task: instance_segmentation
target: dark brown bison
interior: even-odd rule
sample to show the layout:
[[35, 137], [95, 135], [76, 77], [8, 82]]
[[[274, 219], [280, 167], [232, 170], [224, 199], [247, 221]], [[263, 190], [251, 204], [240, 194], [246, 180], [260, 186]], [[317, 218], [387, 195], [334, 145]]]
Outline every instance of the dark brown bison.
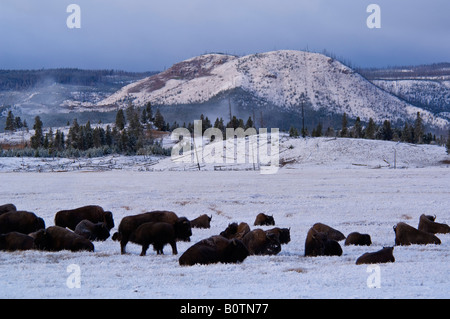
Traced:
[[290, 229], [286, 228], [281, 228], [275, 227], [275, 228], [267, 230], [266, 233], [269, 235], [273, 234], [273, 235], [277, 236], [280, 243], [281, 244], [285, 244], [289, 243], [291, 239], [290, 236]]
[[37, 230], [45, 228], [45, 223], [43, 219], [38, 217], [32, 212], [20, 211], [12, 211], [0, 215], [0, 233], [19, 232], [24, 234], [28, 234], [37, 231]]
[[[187, 222], [189, 226], [189, 230], [191, 228], [190, 223], [188, 219], [184, 217], [178, 217], [174, 212], [166, 211], [155, 211], [131, 216], [127, 216], [123, 218], [118, 228], [118, 232], [113, 235], [113, 240], [119, 240], [121, 245], [121, 253], [125, 254], [126, 250], [125, 249], [128, 242], [132, 233], [141, 225], [148, 222], [163, 222], [168, 223], [173, 225], [177, 222]], [[182, 238], [177, 238], [177, 240], [190, 241], [190, 236], [193, 234], [190, 230], [189, 234]]]
[[209, 229], [210, 227], [210, 223], [212, 219], [212, 216], [208, 216], [205, 214], [202, 215], [190, 221], [191, 223], [191, 227], [194, 228]]
[[88, 220], [82, 220], [75, 228], [74, 232], [79, 235], [89, 240], [94, 241], [105, 241], [110, 236], [110, 232], [108, 228], [104, 222], [94, 223]]
[[76, 227], [82, 220], [88, 220], [94, 223], [104, 222], [110, 231], [114, 226], [113, 214], [109, 211], [104, 211], [102, 207], [94, 205], [89, 205], [70, 210], [63, 210], [56, 213], [55, 218], [55, 226], [66, 227], [74, 231]]
[[371, 253], [366, 253], [361, 256], [356, 260], [356, 264], [358, 265], [363, 264], [375, 264], [382, 263], [395, 262], [395, 259], [393, 255], [393, 251], [394, 247], [386, 247], [378, 251]]
[[51, 226], [46, 229], [42, 229], [36, 232], [30, 234], [30, 236], [34, 238], [35, 245], [37, 249], [48, 251], [54, 251], [69, 250], [73, 252], [80, 251], [94, 251], [94, 245], [87, 239], [65, 228], [58, 226]]
[[219, 234], [227, 239], [231, 239], [235, 238], [241, 240], [249, 231], [250, 233], [250, 228], [248, 224], [243, 222], [238, 225], [236, 222], [229, 224], [227, 228]]
[[189, 224], [185, 221], [183, 222], [177, 222], [173, 225], [165, 222], [150, 222], [142, 224], [131, 234], [130, 241], [143, 246], [142, 249], [141, 256], [145, 256], [149, 245], [152, 244], [154, 249], [158, 255], [163, 253], [163, 249], [166, 244], [170, 244], [172, 248], [172, 252], [174, 255], [178, 254], [176, 243], [176, 238], [187, 236], [190, 231]]
[[6, 204], [4, 205], [0, 205], [0, 215], [1, 215], [8, 212], [13, 211], [17, 211], [16, 206], [13, 204]]
[[418, 229], [425, 232], [434, 234], [441, 233], [443, 234], [450, 233], [450, 226], [446, 224], [443, 224], [435, 222], [435, 220], [436, 216], [433, 216], [425, 215], [424, 214], [420, 216], [419, 222]]
[[34, 239], [27, 235], [17, 232], [12, 232], [5, 234], [0, 234], [0, 250], [10, 251], [23, 250], [29, 250], [34, 248]]
[[202, 265], [217, 263], [241, 263], [249, 254], [249, 253], [245, 245], [240, 240], [236, 239], [229, 240], [222, 236], [213, 236], [203, 240], [195, 244], [186, 250], [179, 259], [179, 264], [183, 266], [190, 266], [196, 264], [204, 264]]
[[440, 239], [434, 235], [417, 229], [405, 223], [401, 222], [394, 226], [395, 238], [395, 245], [406, 245], [417, 244], [421, 245], [432, 244], [441, 244]]
[[319, 232], [312, 227], [307, 233], [307, 237], [305, 243], [305, 256], [309, 256], [313, 257], [318, 256], [342, 256], [342, 249], [338, 242], [333, 239], [329, 239], [327, 233]]
[[273, 215], [271, 216], [269, 216], [263, 213], [259, 213], [256, 218], [254, 224], [254, 226], [268, 226], [275, 225], [275, 223]]
[[278, 254], [281, 250], [281, 245], [278, 237], [274, 234], [267, 234], [264, 230], [260, 229], [255, 229], [246, 234], [243, 238], [242, 241], [249, 251], [250, 255], [274, 255]]
[[332, 240], [339, 241], [344, 240], [346, 237], [339, 231], [327, 225], [320, 223], [315, 223], [312, 228], [316, 230], [317, 232], [321, 233], [325, 233], [327, 236], [327, 238]]
[[348, 235], [345, 241], [344, 245], [352, 245], [365, 246], [369, 246], [372, 244], [370, 235], [366, 234], [362, 234], [358, 232], [353, 232]]

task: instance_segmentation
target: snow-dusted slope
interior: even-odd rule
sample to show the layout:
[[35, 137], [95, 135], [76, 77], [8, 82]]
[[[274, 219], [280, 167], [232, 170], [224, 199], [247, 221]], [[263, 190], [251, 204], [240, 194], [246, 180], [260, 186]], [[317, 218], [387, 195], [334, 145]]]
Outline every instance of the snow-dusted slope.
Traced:
[[159, 74], [128, 85], [106, 99], [97, 105], [126, 104], [130, 99], [141, 105], [147, 102], [162, 105], [189, 104], [206, 102], [218, 94], [232, 89], [239, 88], [283, 109], [298, 110], [303, 101], [315, 110], [323, 109], [327, 112], [341, 114], [345, 112], [351, 117], [355, 118], [359, 116], [363, 121], [368, 121], [370, 117], [379, 122], [388, 119], [392, 121], [403, 120], [413, 120], [419, 111], [426, 123], [434, 126], [445, 127], [448, 121], [420, 108], [411, 105], [372, 84], [350, 68], [335, 60], [322, 54], [297, 51], [283, 50], [239, 57], [216, 54], [209, 54], [187, 60], [176, 64], [171, 68]]

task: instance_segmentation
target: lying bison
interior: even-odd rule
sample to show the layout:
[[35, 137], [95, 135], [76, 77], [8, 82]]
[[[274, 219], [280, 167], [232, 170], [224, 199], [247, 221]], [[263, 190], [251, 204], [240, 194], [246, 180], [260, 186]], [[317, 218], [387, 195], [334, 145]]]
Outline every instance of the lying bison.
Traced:
[[94, 205], [89, 205], [70, 210], [63, 210], [56, 213], [55, 218], [55, 226], [66, 227], [72, 230], [74, 230], [79, 223], [84, 220], [88, 220], [94, 223], [104, 222], [110, 231], [114, 226], [113, 216], [110, 211], [104, 211], [102, 207]]
[[353, 232], [348, 235], [345, 241], [344, 245], [352, 245], [365, 246], [369, 246], [372, 244], [370, 235], [366, 234], [362, 234], [358, 232]]
[[248, 224], [243, 222], [238, 225], [236, 222], [229, 224], [227, 228], [219, 234], [227, 239], [231, 239], [235, 238], [241, 240], [249, 231], [250, 233], [250, 228]]
[[421, 245], [434, 244], [441, 244], [440, 239], [434, 235], [417, 229], [405, 223], [401, 222], [393, 227], [395, 234], [395, 245], [406, 245], [417, 244]]
[[13, 204], [6, 204], [4, 205], [0, 205], [0, 215], [1, 215], [8, 212], [13, 211], [17, 211], [16, 206]]
[[213, 236], [203, 240], [195, 244], [186, 250], [179, 259], [179, 264], [183, 266], [190, 266], [196, 264], [204, 264], [202, 265], [217, 263], [240, 263], [250, 254], [244, 244], [239, 240], [235, 239], [229, 240], [222, 236]]
[[428, 233], [435, 234], [439, 233], [443, 234], [450, 233], [450, 226], [446, 224], [443, 224], [435, 222], [435, 220], [436, 216], [433, 216], [425, 215], [424, 214], [420, 216], [418, 228], [420, 230]]
[[280, 243], [281, 244], [285, 244], [289, 243], [291, 239], [290, 236], [290, 229], [286, 228], [281, 228], [275, 227], [275, 228], [267, 230], [266, 233], [269, 235], [273, 234], [274, 235], [277, 237]]
[[340, 241], [346, 238], [341, 232], [327, 225], [320, 223], [315, 223], [312, 228], [316, 230], [317, 232], [321, 233], [325, 233], [329, 239], [337, 241]]
[[250, 255], [274, 255], [278, 254], [281, 250], [281, 246], [278, 235], [267, 233], [261, 229], [256, 229], [249, 232], [243, 237], [242, 241], [247, 248]]
[[395, 262], [395, 259], [393, 255], [393, 247], [386, 247], [376, 252], [370, 253], [366, 253], [359, 257], [356, 262], [357, 265], [364, 264], [375, 264], [382, 263]]
[[65, 228], [58, 226], [51, 226], [46, 229], [42, 229], [36, 232], [30, 234], [30, 236], [34, 238], [35, 245], [37, 249], [48, 251], [54, 251], [69, 250], [73, 252], [80, 251], [94, 251], [94, 245], [87, 239]]
[[205, 214], [202, 215], [190, 221], [192, 229], [193, 228], [209, 229], [210, 227], [210, 223], [212, 219], [212, 216], [208, 216]]
[[327, 233], [319, 232], [316, 229], [312, 228], [307, 232], [307, 237], [305, 243], [305, 256], [309, 256], [313, 257], [318, 256], [342, 256], [342, 249], [337, 241], [328, 237]]
[[178, 254], [176, 243], [176, 238], [184, 238], [190, 234], [191, 230], [186, 222], [177, 222], [173, 225], [165, 222], [149, 222], [141, 225], [131, 234], [130, 239], [131, 242], [142, 245], [142, 249], [141, 256], [145, 256], [150, 244], [152, 244], [155, 251], [159, 254], [163, 254], [163, 249], [166, 244], [170, 244], [172, 248], [172, 252], [174, 255]]
[[0, 250], [10, 251], [23, 250], [29, 250], [34, 248], [34, 239], [27, 235], [17, 232], [12, 232], [5, 234], [0, 234]]
[[28, 234], [37, 230], [45, 228], [45, 223], [43, 219], [38, 217], [32, 212], [20, 211], [12, 211], [0, 215], [0, 233], [19, 232], [19, 233]]
[[183, 217], [179, 218], [174, 212], [166, 211], [155, 211], [131, 216], [127, 216], [123, 218], [118, 228], [118, 232], [114, 234], [113, 239], [120, 241], [121, 247], [121, 253], [125, 254], [126, 250], [125, 249], [130, 237], [135, 230], [141, 225], [148, 222], [163, 222], [168, 223], [173, 225], [176, 223], [185, 223], [189, 229], [189, 230], [183, 238], [178, 237], [177, 240], [190, 241], [190, 237], [192, 234], [191, 229], [190, 222], [187, 218]]
[[254, 224], [254, 226], [268, 226], [275, 225], [275, 223], [273, 215], [271, 216], [267, 215], [263, 213], [259, 213], [256, 218]]
[[79, 235], [91, 241], [105, 241], [110, 236], [110, 232], [107, 226], [104, 222], [94, 223], [88, 220], [82, 220], [75, 228], [74, 232]]

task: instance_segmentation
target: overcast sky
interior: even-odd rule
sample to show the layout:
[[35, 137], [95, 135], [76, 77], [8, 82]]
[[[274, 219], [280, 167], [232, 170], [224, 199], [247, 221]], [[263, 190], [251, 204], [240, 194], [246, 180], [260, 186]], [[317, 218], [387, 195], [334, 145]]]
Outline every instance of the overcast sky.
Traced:
[[[450, 0], [413, 0], [181, 0], [0, 0], [0, 69], [26, 69], [68, 67], [75, 67], [87, 69], [118, 69], [132, 71], [162, 70], [179, 61], [208, 52], [223, 52], [240, 55], [284, 49], [320, 51], [325, 49], [352, 62], [355, 66], [374, 67], [450, 62]], [[367, 14], [366, 9], [370, 3], [377, 3], [381, 9], [381, 29], [369, 29], [366, 24]], [[66, 8], [71, 2], [81, 7], [81, 29], [69, 29], [66, 24], [67, 16]]]

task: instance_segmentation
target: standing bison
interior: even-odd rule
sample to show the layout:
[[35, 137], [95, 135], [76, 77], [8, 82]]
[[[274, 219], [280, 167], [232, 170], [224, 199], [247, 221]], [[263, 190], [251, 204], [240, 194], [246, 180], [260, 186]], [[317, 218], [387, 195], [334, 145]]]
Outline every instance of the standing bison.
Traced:
[[37, 231], [37, 230], [45, 228], [45, 223], [43, 219], [38, 217], [32, 212], [20, 211], [11, 211], [0, 215], [0, 233], [19, 232], [19, 233], [28, 234]]
[[189, 230], [182, 238], [178, 237], [177, 240], [190, 241], [190, 237], [192, 234], [191, 229], [190, 222], [187, 218], [183, 217], [179, 218], [174, 212], [166, 211], [155, 211], [131, 216], [127, 216], [123, 218], [118, 228], [118, 232], [113, 235], [113, 240], [119, 240], [121, 245], [121, 253], [125, 254], [126, 250], [125, 249], [130, 237], [135, 230], [141, 225], [148, 222], [163, 222], [168, 223], [173, 225], [176, 223], [185, 223]]
[[191, 225], [192, 228], [209, 229], [210, 227], [210, 223], [212, 219], [212, 216], [208, 216], [205, 214], [202, 215], [190, 221]]
[[88, 220], [94, 223], [102, 222], [105, 223], [109, 230], [114, 227], [113, 214], [109, 211], [104, 211], [102, 207], [94, 205], [89, 205], [70, 210], [63, 210], [56, 213], [55, 218], [55, 226], [66, 227], [72, 230], [74, 230], [79, 223], [84, 220]]
[[254, 224], [254, 226], [268, 226], [275, 225], [275, 223], [273, 215], [271, 216], [267, 215], [263, 213], [259, 213], [256, 218]]
[[21, 233], [15, 232], [11, 232], [7, 234], [0, 234], [0, 250], [10, 251], [23, 250], [29, 250], [34, 248], [34, 239], [31, 237], [27, 235]]
[[395, 245], [407, 245], [416, 244], [420, 245], [435, 244], [441, 244], [440, 239], [434, 235], [417, 229], [405, 223], [401, 222], [393, 227], [395, 234]]
[[131, 234], [130, 239], [131, 242], [142, 245], [142, 249], [141, 256], [145, 256], [149, 245], [152, 244], [157, 254], [163, 254], [163, 249], [166, 244], [170, 244], [172, 248], [172, 252], [174, 255], [178, 254], [176, 243], [176, 238], [185, 238], [191, 236], [191, 230], [189, 221], [182, 219], [176, 221], [174, 225], [163, 222], [149, 222], [141, 225]]
[[425, 215], [424, 214], [420, 216], [418, 228], [420, 230], [428, 233], [435, 234], [439, 233], [443, 234], [450, 233], [450, 228], [447, 224], [443, 224], [435, 222], [435, 220], [436, 216], [433, 216]]
[[364, 264], [375, 264], [382, 263], [395, 262], [395, 259], [393, 255], [393, 247], [386, 247], [376, 252], [370, 253], [366, 253], [359, 257], [356, 262], [357, 265]]
[[179, 259], [179, 264], [182, 266], [191, 266], [195, 264], [200, 264], [204, 265], [216, 263], [241, 263], [249, 254], [249, 252], [243, 243], [239, 240], [235, 239], [229, 240], [222, 236], [213, 236], [203, 240], [195, 244], [186, 250]]
[[281, 250], [281, 246], [279, 238], [276, 234], [267, 233], [261, 229], [256, 229], [249, 232], [243, 237], [242, 241], [247, 248], [250, 255], [274, 255], [278, 254]]
[[75, 228], [74, 232], [79, 235], [89, 240], [94, 241], [105, 241], [111, 235], [107, 226], [104, 222], [94, 223], [88, 220], [82, 220]]
[[94, 245], [87, 239], [65, 228], [58, 226], [51, 226], [46, 229], [42, 229], [36, 232], [30, 234], [30, 236], [34, 238], [35, 245], [37, 249], [48, 251], [54, 251], [69, 250], [73, 252], [80, 251], [94, 251]]
[[337, 241], [328, 237], [327, 233], [319, 232], [313, 227], [308, 231], [307, 236], [305, 243], [305, 256], [309, 256], [313, 257], [318, 256], [342, 256], [342, 249]]

